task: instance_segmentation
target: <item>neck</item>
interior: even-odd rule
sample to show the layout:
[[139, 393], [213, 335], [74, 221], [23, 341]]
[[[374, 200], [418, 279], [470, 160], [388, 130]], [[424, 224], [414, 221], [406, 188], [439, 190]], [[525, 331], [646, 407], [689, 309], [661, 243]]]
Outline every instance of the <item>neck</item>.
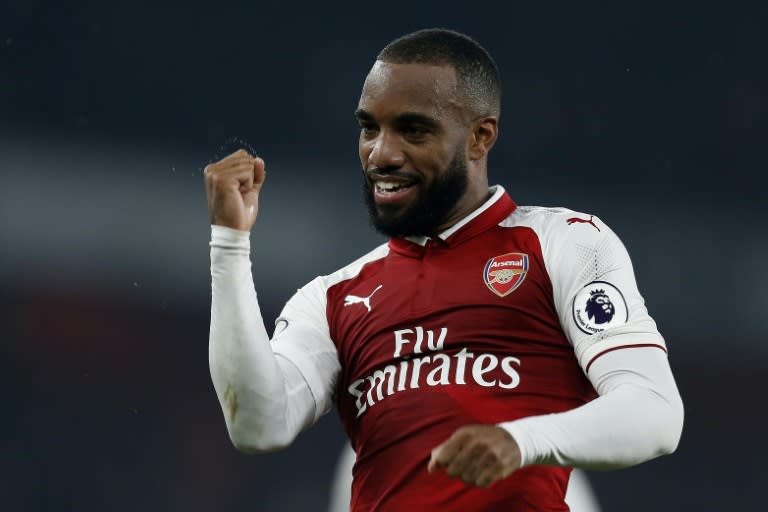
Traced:
[[489, 199], [492, 195], [490, 191], [486, 179], [483, 183], [468, 189], [466, 194], [457, 203], [453, 212], [442, 226], [438, 228], [437, 233], [440, 233], [448, 229], [474, 211]]

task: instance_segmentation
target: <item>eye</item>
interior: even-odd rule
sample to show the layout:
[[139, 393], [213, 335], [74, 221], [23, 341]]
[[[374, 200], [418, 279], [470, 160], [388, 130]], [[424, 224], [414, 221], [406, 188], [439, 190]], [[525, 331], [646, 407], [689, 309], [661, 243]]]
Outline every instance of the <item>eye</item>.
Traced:
[[367, 122], [360, 122], [359, 124], [362, 135], [367, 136], [371, 136], [376, 134], [379, 130], [378, 126], [373, 123]]
[[420, 125], [410, 125], [403, 127], [402, 132], [407, 138], [414, 140], [419, 140], [425, 138], [432, 131], [428, 128]]

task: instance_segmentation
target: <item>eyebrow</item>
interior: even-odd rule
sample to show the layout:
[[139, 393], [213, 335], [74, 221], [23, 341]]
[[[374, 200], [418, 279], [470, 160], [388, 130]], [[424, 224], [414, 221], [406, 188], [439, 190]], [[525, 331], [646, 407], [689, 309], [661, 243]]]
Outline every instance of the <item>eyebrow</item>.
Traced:
[[[431, 128], [438, 128], [439, 124], [437, 120], [433, 118], [423, 114], [415, 112], [405, 112], [395, 117], [395, 123], [404, 125], [411, 124], [419, 124], [427, 126]], [[357, 119], [363, 121], [374, 121], [375, 119], [373, 115], [364, 109], [358, 108], [354, 114]]]
[[434, 129], [438, 128], [439, 124], [437, 120], [423, 114], [411, 112], [406, 112], [396, 116], [395, 121], [398, 124], [404, 125], [419, 124]]
[[373, 116], [369, 113], [363, 109], [359, 108], [355, 110], [354, 114], [355, 118], [362, 120], [372, 120]]

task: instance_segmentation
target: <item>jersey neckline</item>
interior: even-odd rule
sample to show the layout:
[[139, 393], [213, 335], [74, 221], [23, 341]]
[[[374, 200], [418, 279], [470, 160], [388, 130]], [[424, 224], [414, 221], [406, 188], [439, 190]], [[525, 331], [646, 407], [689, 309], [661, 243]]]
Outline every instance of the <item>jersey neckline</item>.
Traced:
[[512, 213], [518, 207], [502, 186], [497, 185], [488, 189], [492, 194], [488, 200], [461, 220], [435, 237], [418, 237], [392, 238], [389, 242], [390, 249], [401, 254], [414, 257], [420, 257], [426, 247], [443, 247], [452, 248], [496, 226]]

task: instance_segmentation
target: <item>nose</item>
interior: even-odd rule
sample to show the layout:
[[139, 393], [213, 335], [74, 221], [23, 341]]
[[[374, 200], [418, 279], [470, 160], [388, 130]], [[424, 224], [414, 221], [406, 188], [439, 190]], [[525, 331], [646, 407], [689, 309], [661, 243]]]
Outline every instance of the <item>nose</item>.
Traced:
[[400, 168], [404, 166], [406, 160], [405, 155], [398, 136], [389, 132], [382, 130], [376, 138], [369, 143], [372, 145], [367, 161], [369, 167], [375, 167], [383, 169]]

